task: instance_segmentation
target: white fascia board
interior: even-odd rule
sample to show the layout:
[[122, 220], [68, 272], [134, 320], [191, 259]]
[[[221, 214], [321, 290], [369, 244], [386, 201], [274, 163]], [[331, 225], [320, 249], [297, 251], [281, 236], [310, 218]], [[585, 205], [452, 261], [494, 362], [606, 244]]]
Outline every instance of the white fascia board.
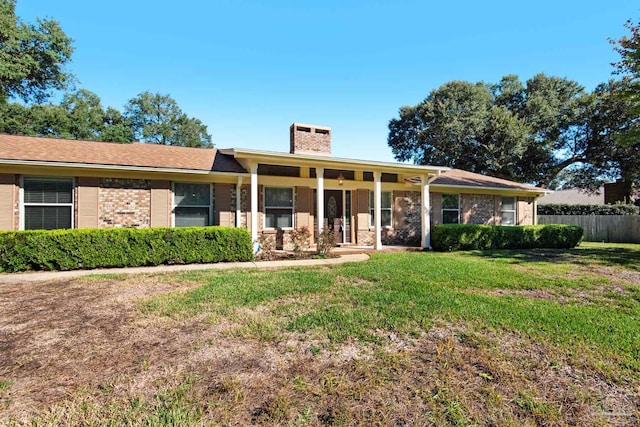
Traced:
[[[486, 186], [475, 186], [459, 185], [437, 184], [430, 184], [430, 187], [435, 189], [440, 188], [467, 189], [473, 189], [494, 191], [499, 192], [522, 193], [533, 193], [539, 195], [548, 194], [550, 190], [542, 189], [535, 189], [511, 188], [498, 187]], [[413, 183], [413, 185], [419, 186], [419, 183]]]

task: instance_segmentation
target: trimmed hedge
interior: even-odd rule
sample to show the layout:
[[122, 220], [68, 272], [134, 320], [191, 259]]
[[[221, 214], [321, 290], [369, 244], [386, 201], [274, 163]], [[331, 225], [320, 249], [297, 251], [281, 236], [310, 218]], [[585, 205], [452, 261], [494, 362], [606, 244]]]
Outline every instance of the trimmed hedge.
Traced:
[[253, 254], [250, 234], [245, 229], [216, 226], [210, 227], [160, 228], [136, 229], [76, 229], [45, 231], [22, 231], [0, 232], [0, 271], [12, 272], [30, 270], [64, 270], [157, 265], [162, 264], [181, 264], [252, 260]]
[[583, 229], [577, 226], [556, 224], [529, 226], [495, 226], [468, 224], [448, 224], [444, 225], [435, 225], [432, 229], [431, 243], [434, 250], [439, 251], [468, 250], [503, 249], [557, 248], [573, 248], [579, 244], [583, 236]]
[[636, 215], [640, 213], [640, 208], [631, 204], [597, 205], [581, 205], [559, 204], [546, 204], [544, 205], [538, 205], [537, 212], [538, 215]]

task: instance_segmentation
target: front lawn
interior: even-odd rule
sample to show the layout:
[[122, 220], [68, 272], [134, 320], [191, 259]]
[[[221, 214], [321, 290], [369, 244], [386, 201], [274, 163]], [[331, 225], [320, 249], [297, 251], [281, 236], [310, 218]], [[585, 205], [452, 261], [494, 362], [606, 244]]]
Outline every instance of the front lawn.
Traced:
[[[330, 267], [259, 271], [205, 271], [147, 276], [101, 277], [12, 289], [0, 301], [0, 324], [13, 324], [6, 335], [9, 345], [0, 349], [0, 416], [37, 424], [138, 424], [425, 425], [553, 425], [557, 424], [622, 425], [638, 423], [640, 375], [640, 245], [583, 245], [573, 250], [551, 250], [374, 254], [371, 261]], [[61, 299], [52, 311], [41, 310], [47, 296]], [[35, 376], [45, 379], [34, 387]]]

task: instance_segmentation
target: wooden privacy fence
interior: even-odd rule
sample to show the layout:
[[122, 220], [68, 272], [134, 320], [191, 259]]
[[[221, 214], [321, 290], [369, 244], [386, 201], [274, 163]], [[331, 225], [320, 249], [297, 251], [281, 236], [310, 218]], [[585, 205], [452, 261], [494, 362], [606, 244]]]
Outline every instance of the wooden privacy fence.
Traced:
[[584, 241], [622, 243], [640, 243], [640, 215], [538, 215], [538, 224], [560, 224], [577, 225], [584, 229]]

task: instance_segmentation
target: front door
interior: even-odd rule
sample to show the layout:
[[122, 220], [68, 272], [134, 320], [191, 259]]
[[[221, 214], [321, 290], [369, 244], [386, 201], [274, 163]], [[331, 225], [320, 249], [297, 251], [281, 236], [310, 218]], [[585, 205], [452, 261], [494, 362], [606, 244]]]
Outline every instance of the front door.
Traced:
[[324, 200], [325, 204], [324, 208], [325, 220], [324, 228], [331, 230], [334, 234], [336, 239], [336, 243], [343, 243], [343, 232], [344, 228], [343, 219], [343, 190], [325, 190]]

